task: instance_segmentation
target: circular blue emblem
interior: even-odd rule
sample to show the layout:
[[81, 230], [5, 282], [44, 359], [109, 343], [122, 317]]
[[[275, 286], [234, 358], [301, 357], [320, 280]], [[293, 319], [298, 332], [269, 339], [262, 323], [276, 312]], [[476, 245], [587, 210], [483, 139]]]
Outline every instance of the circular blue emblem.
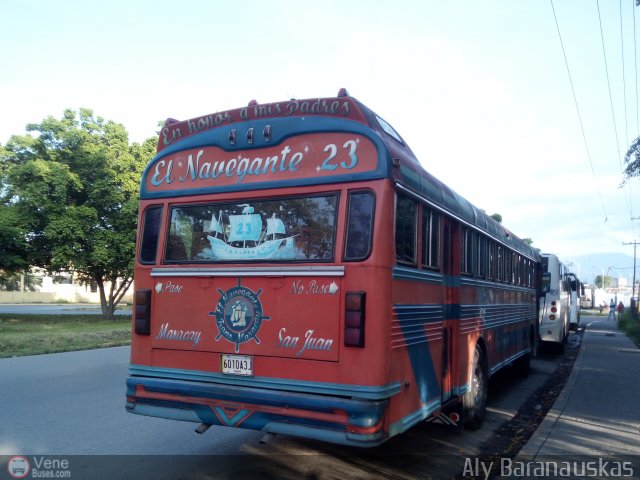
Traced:
[[219, 331], [216, 341], [223, 337], [230, 342], [235, 344], [235, 352], [238, 353], [240, 344], [253, 340], [259, 345], [260, 341], [257, 335], [263, 320], [270, 320], [269, 316], [263, 315], [262, 306], [259, 297], [264, 290], [260, 289], [255, 293], [249, 288], [241, 286], [241, 278], [238, 278], [238, 285], [226, 291], [217, 289], [221, 296], [214, 312], [208, 313], [216, 318], [216, 324]]

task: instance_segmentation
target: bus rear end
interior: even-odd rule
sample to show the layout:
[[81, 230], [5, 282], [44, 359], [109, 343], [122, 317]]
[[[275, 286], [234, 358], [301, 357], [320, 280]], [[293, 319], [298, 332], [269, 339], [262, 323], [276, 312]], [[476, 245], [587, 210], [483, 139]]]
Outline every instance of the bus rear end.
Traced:
[[389, 400], [402, 389], [398, 382], [389, 382], [387, 343], [390, 297], [384, 290], [392, 275], [388, 257], [392, 235], [382, 235], [373, 243], [374, 228], [390, 229], [393, 189], [387, 179], [383, 144], [365, 125], [352, 100], [343, 97], [309, 115], [285, 115], [290, 102], [231, 111], [164, 127], [157, 156], [149, 163], [142, 180], [138, 248], [135, 275], [135, 307], [130, 371], [127, 381], [127, 410], [132, 413], [195, 422], [203, 426], [220, 425], [296, 435], [349, 445], [376, 445], [387, 439]]

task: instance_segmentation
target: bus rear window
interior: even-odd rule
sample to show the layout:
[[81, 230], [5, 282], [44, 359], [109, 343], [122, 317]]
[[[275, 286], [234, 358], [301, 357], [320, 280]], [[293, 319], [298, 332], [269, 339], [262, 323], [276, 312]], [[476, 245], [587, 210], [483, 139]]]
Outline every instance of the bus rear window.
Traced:
[[146, 264], [151, 264], [155, 263], [161, 219], [162, 217], [162, 206], [154, 206], [147, 209], [144, 215], [142, 237], [140, 252], [140, 262]]
[[374, 195], [370, 192], [354, 192], [349, 194], [348, 219], [347, 228], [346, 245], [344, 257], [345, 261], [354, 261], [366, 259], [370, 253], [373, 228], [374, 200]]
[[334, 252], [337, 205], [337, 194], [304, 198], [284, 198], [269, 200], [220, 203], [202, 205], [176, 206], [172, 208], [164, 262], [191, 262], [262, 261], [332, 261]]

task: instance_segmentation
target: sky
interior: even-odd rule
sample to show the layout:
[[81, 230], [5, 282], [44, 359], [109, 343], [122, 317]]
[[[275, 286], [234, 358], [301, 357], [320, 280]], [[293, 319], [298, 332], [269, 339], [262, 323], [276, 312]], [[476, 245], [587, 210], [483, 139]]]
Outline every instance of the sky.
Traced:
[[402, 135], [426, 170], [487, 213], [501, 213], [504, 226], [545, 252], [552, 252], [569, 261], [579, 256], [606, 253], [633, 255], [633, 246], [622, 244], [640, 240], [640, 195], [640, 179], [634, 179], [621, 189], [623, 159], [628, 147], [640, 133], [638, 106], [638, 74], [640, 6], [634, 11], [634, 0], [485, 0], [478, 2], [455, 0], [322, 0], [221, 1], [109, 0], [3, 0], [0, 36], [0, 144], [50, 115], [60, 119], [65, 108], [89, 108], [102, 117], [124, 124], [133, 143], [155, 136], [158, 122], [168, 117], [184, 119], [244, 106], [253, 98], [264, 104], [283, 100], [335, 96], [341, 87], [380, 115]]

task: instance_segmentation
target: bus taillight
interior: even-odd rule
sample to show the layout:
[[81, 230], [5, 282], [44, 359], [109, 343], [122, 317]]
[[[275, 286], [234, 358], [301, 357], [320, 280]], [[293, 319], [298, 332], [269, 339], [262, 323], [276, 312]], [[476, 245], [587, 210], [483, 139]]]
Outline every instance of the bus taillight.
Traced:
[[365, 312], [365, 300], [366, 296], [365, 292], [347, 292], [345, 299], [345, 331], [344, 342], [345, 346], [364, 347]]
[[141, 335], [150, 335], [150, 324], [151, 294], [151, 290], [137, 290], [135, 293], [135, 333]]

